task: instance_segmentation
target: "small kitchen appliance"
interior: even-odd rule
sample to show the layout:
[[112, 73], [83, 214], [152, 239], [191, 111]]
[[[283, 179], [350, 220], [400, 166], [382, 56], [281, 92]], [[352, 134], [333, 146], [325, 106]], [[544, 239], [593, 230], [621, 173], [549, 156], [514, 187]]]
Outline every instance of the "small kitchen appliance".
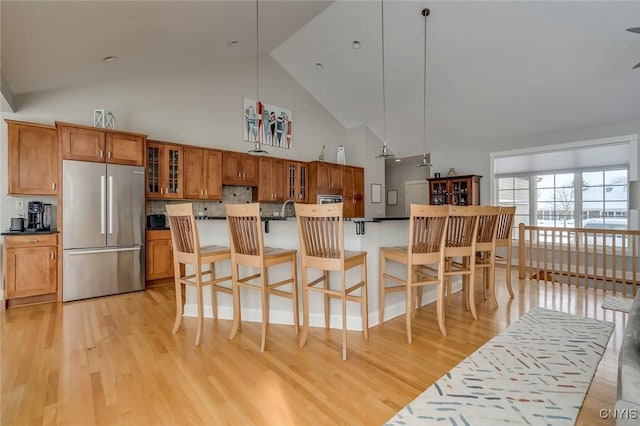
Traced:
[[28, 223], [26, 231], [30, 232], [41, 231], [50, 231], [51, 215], [51, 204], [47, 204], [38, 201], [28, 202]]
[[24, 230], [24, 218], [20, 217], [18, 218], [11, 218], [10, 232], [23, 232]]

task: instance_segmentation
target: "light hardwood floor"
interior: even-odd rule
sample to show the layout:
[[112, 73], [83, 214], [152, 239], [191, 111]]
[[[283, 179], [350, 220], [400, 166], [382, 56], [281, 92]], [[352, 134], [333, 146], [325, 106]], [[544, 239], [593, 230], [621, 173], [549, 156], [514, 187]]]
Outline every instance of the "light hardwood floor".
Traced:
[[361, 332], [349, 332], [348, 362], [340, 360], [341, 331], [312, 328], [305, 349], [300, 349], [292, 326], [271, 325], [265, 353], [259, 351], [260, 324], [244, 322], [236, 340], [228, 341], [232, 321], [206, 319], [201, 347], [192, 345], [196, 329], [196, 318], [186, 318], [181, 332], [171, 335], [175, 305], [172, 285], [160, 286], [140, 292], [63, 304], [51, 303], [0, 311], [1, 397], [0, 425], [55, 424], [169, 424], [350, 424], [380, 425], [458, 363], [533, 307], [540, 306], [614, 322], [616, 327], [578, 418], [578, 425], [613, 424], [613, 420], [601, 420], [599, 410], [615, 407], [618, 353], [626, 323], [626, 314], [600, 309], [604, 294], [551, 283], [513, 280], [516, 299], [509, 302], [502, 268], [496, 272], [499, 308], [495, 309], [477, 293], [478, 322], [462, 309], [461, 294], [454, 294], [446, 308], [447, 338], [439, 334], [434, 303], [419, 310], [413, 323], [413, 345], [406, 343], [404, 317], [399, 317], [371, 329], [369, 342], [364, 341]]

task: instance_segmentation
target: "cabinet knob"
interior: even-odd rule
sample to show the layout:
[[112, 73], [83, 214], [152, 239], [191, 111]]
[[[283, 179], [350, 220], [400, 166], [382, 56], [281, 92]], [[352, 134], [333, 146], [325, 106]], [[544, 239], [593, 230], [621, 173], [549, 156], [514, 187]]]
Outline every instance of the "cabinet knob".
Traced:
[[50, 258], [51, 260], [55, 260], [56, 256], [55, 252], [51, 251], [53, 252], [50, 252]]
[[39, 241], [39, 239], [32, 239], [34, 240], [29, 240], [26, 242], [31, 243], [38, 243]]
[[163, 190], [165, 189], [161, 188], [160, 189], [160, 194], [163, 194]]
[[100, 158], [103, 158], [104, 156], [103, 150], [100, 150], [99, 153]]
[[52, 190], [56, 190], [57, 185], [56, 182], [52, 182]]
[[107, 157], [110, 158], [112, 157], [112, 153], [110, 151], [107, 153]]

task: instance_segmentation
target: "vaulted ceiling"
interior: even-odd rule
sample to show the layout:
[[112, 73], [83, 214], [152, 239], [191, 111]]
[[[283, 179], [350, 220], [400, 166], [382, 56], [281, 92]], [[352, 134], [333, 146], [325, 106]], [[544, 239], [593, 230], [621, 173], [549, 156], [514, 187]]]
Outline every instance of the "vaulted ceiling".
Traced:
[[[402, 157], [422, 153], [425, 118], [428, 145], [453, 141], [480, 142], [640, 119], [640, 69], [630, 69], [640, 61], [640, 36], [624, 30], [640, 26], [640, 1], [495, 1], [444, 1], [426, 2], [385, 0], [383, 15], [380, 1], [259, 1], [259, 33], [261, 54], [269, 54], [347, 128], [365, 124]], [[157, 2], [151, 1], [23, 2], [3, 0], [0, 4], [1, 22], [1, 72], [14, 95], [184, 67], [193, 67], [255, 55], [256, 2], [252, 1]], [[426, 115], [423, 111], [424, 41], [425, 22], [420, 12], [426, 6], [432, 11], [426, 22], [427, 58]], [[385, 109], [382, 105], [382, 28], [384, 32]], [[119, 60], [105, 65], [100, 59], [111, 54]], [[355, 40], [361, 42], [358, 50], [351, 46]], [[226, 44], [239, 41], [233, 48]]]

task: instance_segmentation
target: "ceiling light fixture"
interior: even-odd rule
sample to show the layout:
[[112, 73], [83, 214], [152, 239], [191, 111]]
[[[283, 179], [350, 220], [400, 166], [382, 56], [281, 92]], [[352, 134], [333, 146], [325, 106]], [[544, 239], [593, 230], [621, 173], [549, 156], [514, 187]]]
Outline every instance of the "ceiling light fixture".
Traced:
[[255, 143], [254, 148], [248, 151], [249, 154], [256, 155], [267, 155], [268, 153], [266, 150], [262, 149], [260, 140], [262, 133], [260, 124], [262, 119], [262, 103], [260, 99], [259, 82], [259, 0], [256, 0], [256, 100], [255, 117], [253, 117], [254, 126], [256, 126], [257, 132], [254, 132], [255, 138]]
[[423, 102], [423, 136], [424, 148], [423, 157], [420, 163], [417, 164], [417, 167], [431, 167], [432, 165], [427, 159], [427, 147], [426, 124], [427, 119], [426, 112], [427, 83], [427, 30], [426, 32], [427, 24], [427, 16], [429, 16], [430, 12], [429, 8], [425, 8], [420, 12], [424, 18], [424, 51], [423, 84], [423, 95], [424, 93]]
[[387, 144], [386, 131], [386, 101], [385, 78], [385, 58], [384, 49], [385, 45], [384, 40], [384, 0], [381, 0], [381, 29], [382, 51], [382, 83], [383, 117], [383, 144], [381, 153], [375, 156], [375, 158], [383, 158], [383, 159], [395, 157], [392, 151], [388, 148]]
[[107, 56], [102, 58], [102, 61], [107, 62], [112, 62], [116, 60], [117, 60], [117, 56]]
[[355, 49], [359, 49], [361, 48], [361, 44], [358, 40], [354, 40], [352, 43], [352, 47]]

